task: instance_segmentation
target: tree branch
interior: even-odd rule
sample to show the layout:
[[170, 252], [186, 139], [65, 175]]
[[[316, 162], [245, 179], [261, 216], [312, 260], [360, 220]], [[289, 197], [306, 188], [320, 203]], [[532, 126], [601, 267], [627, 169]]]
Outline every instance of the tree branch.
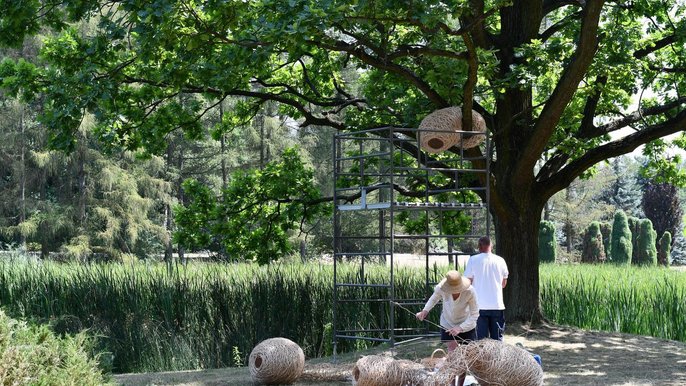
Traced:
[[556, 127], [560, 118], [573, 96], [593, 60], [598, 44], [598, 27], [600, 13], [604, 4], [604, 0], [588, 0], [582, 12], [583, 16], [578, 46], [571, 61], [562, 74], [552, 94], [544, 106], [528, 138], [528, 143], [524, 147], [523, 156], [517, 167], [516, 175], [530, 171], [538, 160], [549, 139]]
[[546, 30], [539, 35], [539, 39], [543, 41], [547, 41], [550, 37], [564, 28], [572, 22], [579, 19], [583, 12], [577, 12], [561, 20], [551, 26]]
[[645, 117], [657, 115], [667, 112], [686, 103], [686, 96], [685, 96], [659, 106], [655, 106], [635, 111], [617, 120], [600, 126], [594, 129], [592, 136], [587, 136], [583, 138], [591, 138], [610, 133], [628, 126], [641, 120]]
[[[342, 123], [334, 121], [328, 118], [316, 116], [300, 102], [282, 95], [262, 92], [258, 91], [249, 91], [236, 89], [224, 90], [208, 87], [202, 87], [191, 85], [184, 85], [180, 91], [187, 93], [201, 94], [203, 93], [215, 95], [219, 97], [224, 97], [228, 95], [249, 97], [265, 101], [273, 101], [294, 107], [297, 110], [305, 117], [305, 121], [300, 126], [305, 127], [311, 125], [317, 125], [331, 127], [340, 130], [346, 129]], [[127, 76], [125, 79], [128, 83], [138, 83], [152, 85], [158, 87], [176, 87], [164, 82], [157, 82], [146, 79]]]
[[608, 79], [607, 75], [599, 75], [596, 79], [595, 87], [587, 98], [579, 131], [579, 136], [582, 138], [590, 138], [595, 131], [594, 119], [596, 114], [597, 107], [603, 91]]
[[672, 118], [662, 123], [650, 126], [620, 139], [603, 145], [590, 150], [581, 157], [573, 161], [550, 178], [539, 182], [539, 186], [547, 195], [551, 195], [567, 186], [576, 178], [593, 165], [606, 159], [622, 155], [631, 152], [640, 146], [649, 142], [678, 132], [686, 129], [686, 110], [682, 110], [681, 112]]
[[581, 5], [580, 3], [584, 0], [544, 0], [543, 5], [543, 14], [546, 15], [564, 6], [569, 5]]
[[636, 50], [633, 55], [637, 59], [641, 59], [645, 57], [651, 53], [661, 49], [675, 42], [676, 40], [676, 34], [672, 34], [665, 37], [654, 42], [650, 45], [642, 49]]
[[439, 108], [449, 107], [449, 103], [441, 95], [422, 79], [410, 70], [397, 64], [373, 56], [367, 53], [364, 48], [342, 41], [338, 40], [331, 43], [325, 43], [321, 41], [315, 41], [309, 40], [308, 43], [321, 48], [341, 52], [345, 52], [349, 53], [363, 62], [379, 69], [393, 73], [407, 80], [421, 91], [433, 103]]

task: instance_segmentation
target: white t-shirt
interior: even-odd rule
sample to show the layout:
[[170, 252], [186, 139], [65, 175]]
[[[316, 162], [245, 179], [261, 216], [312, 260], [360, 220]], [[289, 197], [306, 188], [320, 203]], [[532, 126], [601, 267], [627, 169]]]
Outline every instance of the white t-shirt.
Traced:
[[505, 310], [503, 298], [502, 284], [503, 280], [508, 278], [509, 272], [505, 260], [500, 256], [490, 253], [481, 253], [470, 257], [463, 275], [468, 278], [473, 278], [473, 287], [475, 288], [479, 305], [481, 310]]

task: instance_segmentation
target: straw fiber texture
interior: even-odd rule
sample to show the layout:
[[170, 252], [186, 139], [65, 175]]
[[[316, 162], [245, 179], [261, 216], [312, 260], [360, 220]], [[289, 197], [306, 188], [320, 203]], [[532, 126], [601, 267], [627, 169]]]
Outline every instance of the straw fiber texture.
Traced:
[[268, 385], [277, 384], [290, 384], [296, 381], [303, 372], [305, 359], [303, 351], [297, 344], [288, 339], [279, 337], [265, 340], [258, 344], [252, 351], [249, 357], [249, 366], [251, 377], [255, 383]]
[[407, 360], [396, 360], [387, 356], [371, 355], [360, 358], [353, 369], [353, 378], [355, 386], [407, 386], [414, 385], [418, 386], [423, 385], [430, 374], [424, 370], [424, 366], [418, 363]]
[[477, 380], [480, 386], [543, 386], [543, 373], [541, 368], [530, 353], [525, 350], [496, 340], [484, 339], [464, 346], [460, 346], [454, 351], [448, 354], [446, 362], [424, 386], [432, 386], [447, 385], [457, 376], [466, 372], [471, 373]]
[[[437, 153], [442, 152], [456, 145], [466, 149], [477, 146], [486, 139], [484, 134], [471, 134], [457, 133], [462, 130], [462, 111], [460, 107], [449, 107], [434, 111], [423, 119], [419, 126], [420, 132], [420, 147], [427, 152], [432, 153]], [[485, 133], [486, 129], [486, 125], [485, 121], [481, 115], [475, 111], [472, 111], [472, 132]]]

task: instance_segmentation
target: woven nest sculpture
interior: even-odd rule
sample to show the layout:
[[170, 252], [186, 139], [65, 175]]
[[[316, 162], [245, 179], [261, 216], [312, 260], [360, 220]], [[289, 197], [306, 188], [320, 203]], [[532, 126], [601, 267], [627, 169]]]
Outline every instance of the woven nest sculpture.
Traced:
[[421, 386], [429, 376], [429, 373], [425, 371], [424, 366], [418, 363], [407, 360], [396, 360], [387, 356], [371, 355], [360, 358], [353, 369], [353, 376], [354, 384], [358, 386]]
[[[462, 109], [459, 107], [449, 107], [432, 112], [422, 120], [419, 126], [420, 131], [419, 136], [420, 147], [424, 150], [430, 153], [439, 153], [457, 145], [465, 149], [471, 148], [477, 146], [485, 140], [485, 134], [474, 134], [460, 133], [462, 130]], [[481, 133], [486, 133], [486, 124], [484, 118], [478, 113], [472, 110], [472, 132]]]
[[260, 342], [252, 351], [249, 357], [249, 366], [251, 377], [255, 383], [268, 385], [275, 384], [290, 384], [294, 382], [299, 378], [303, 371], [305, 360], [304, 352], [299, 345], [288, 339], [284, 338], [272, 338]]
[[448, 354], [446, 362], [429, 381], [424, 383], [425, 386], [434, 386], [450, 384], [451, 380], [462, 373], [469, 372], [476, 378], [481, 386], [543, 386], [543, 373], [541, 368], [530, 353], [525, 350], [496, 340], [485, 339], [463, 346], [459, 346], [458, 349]]

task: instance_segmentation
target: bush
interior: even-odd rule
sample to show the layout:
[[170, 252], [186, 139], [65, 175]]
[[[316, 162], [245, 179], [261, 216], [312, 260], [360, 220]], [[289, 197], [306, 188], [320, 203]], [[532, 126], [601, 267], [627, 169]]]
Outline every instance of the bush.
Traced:
[[671, 251], [672, 237], [670, 231], [665, 231], [661, 238], [659, 240], [658, 245], [659, 243], [658, 256], [658, 262], [660, 265], [669, 266], [671, 262]]
[[638, 238], [638, 250], [636, 254], [638, 265], [650, 265], [654, 266], [657, 265], [657, 258], [656, 239], [657, 235], [653, 228], [652, 222], [648, 219], [644, 219], [640, 221], [640, 232]]
[[97, 361], [89, 355], [91, 348], [91, 341], [83, 334], [59, 338], [45, 326], [33, 326], [26, 323], [9, 318], [4, 312], [0, 310], [0, 376], [3, 385], [71, 385], [75, 384], [94, 385], [100, 385], [109, 384], [98, 367]]
[[594, 263], [605, 262], [606, 258], [603, 242], [600, 222], [595, 221], [590, 224], [585, 233], [583, 243], [581, 261], [585, 263]]
[[539, 228], [539, 236], [538, 240], [539, 254], [539, 262], [555, 262], [556, 258], [556, 250], [557, 244], [555, 234], [555, 227], [553, 223], [549, 221], [542, 221]]
[[602, 235], [602, 238], [606, 260], [610, 255], [611, 239], [612, 225], [608, 222], [600, 222], [600, 231]]
[[622, 210], [615, 212], [611, 238], [611, 249], [610, 247], [611, 254], [610, 259], [613, 263], [620, 264], [630, 264], [633, 250], [632, 241], [632, 233], [630, 230], [626, 214]]
[[640, 246], [639, 245], [639, 241], [641, 229], [641, 221], [645, 220], [637, 217], [629, 216], [628, 219], [629, 229], [632, 235], [631, 239], [632, 241], [632, 249], [631, 264], [640, 264], [640, 259], [638, 255]]

